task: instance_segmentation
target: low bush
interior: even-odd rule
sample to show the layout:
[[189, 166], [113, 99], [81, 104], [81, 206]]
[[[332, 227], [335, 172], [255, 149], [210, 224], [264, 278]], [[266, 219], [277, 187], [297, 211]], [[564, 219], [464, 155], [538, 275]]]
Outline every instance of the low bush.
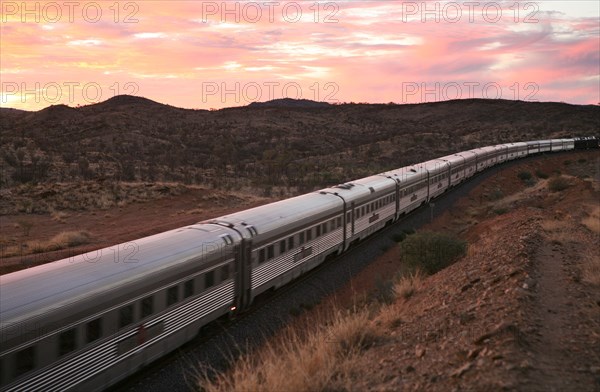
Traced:
[[408, 237], [400, 244], [400, 248], [401, 260], [406, 263], [409, 269], [415, 271], [419, 269], [428, 274], [432, 274], [446, 267], [456, 261], [457, 259], [466, 254], [467, 246], [467, 242], [449, 235], [431, 232], [421, 232]]
[[497, 215], [502, 215], [508, 212], [508, 208], [504, 207], [499, 207], [497, 208], [496, 208], [492, 211]]
[[522, 171], [518, 173], [517, 177], [523, 181], [526, 181], [531, 180], [533, 176], [532, 176], [531, 172], [527, 171]]
[[559, 192], [566, 189], [570, 186], [568, 179], [562, 176], [552, 178], [548, 183], [548, 186], [551, 192]]

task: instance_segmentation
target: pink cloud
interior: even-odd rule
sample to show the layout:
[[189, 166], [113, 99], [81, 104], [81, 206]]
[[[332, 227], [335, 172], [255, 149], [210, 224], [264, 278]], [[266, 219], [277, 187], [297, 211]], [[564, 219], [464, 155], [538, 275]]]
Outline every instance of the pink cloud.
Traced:
[[[0, 58], [3, 72], [2, 82], [27, 87], [57, 83], [95, 83], [101, 86], [104, 100], [116, 92], [127, 93], [121, 86], [136, 86], [136, 94], [177, 106], [209, 108], [243, 105], [259, 95], [262, 100], [288, 95], [296, 98], [299, 85], [302, 98], [368, 102], [412, 102], [453, 97], [449, 92], [457, 85], [463, 89], [461, 97], [465, 99], [470, 85], [501, 87], [503, 99], [521, 98], [531, 91], [522, 89], [529, 82], [538, 87], [534, 99], [588, 104], [600, 101], [598, 89], [599, 61], [597, 15], [584, 16], [544, 11], [529, 14], [521, 9], [517, 20], [509, 7], [500, 10], [502, 17], [495, 21], [491, 7], [485, 15], [480, 7], [470, 16], [463, 4], [461, 21], [449, 20], [456, 17], [449, 8], [443, 13], [445, 3], [427, 2], [430, 11], [438, 4], [440, 13], [423, 15], [419, 2], [360, 1], [320, 4], [317, 10], [312, 2], [282, 2], [271, 9], [264, 7], [259, 11], [247, 2], [228, 2], [227, 11], [221, 8], [222, 2], [171, 1], [167, 4], [159, 2], [141, 2], [131, 9], [121, 3], [118, 15], [108, 2], [101, 2], [102, 18], [92, 23], [77, 12], [72, 23], [64, 17], [55, 24], [45, 20], [20, 23], [20, 14], [3, 15]], [[3, 95], [0, 105], [38, 110], [53, 102], [11, 94], [10, 99]], [[81, 92], [61, 103], [84, 104], [91, 102]], [[219, 91], [207, 94], [206, 88], [217, 85]], [[523, 23], [528, 14], [536, 23]], [[417, 85], [417, 92], [406, 90]]]

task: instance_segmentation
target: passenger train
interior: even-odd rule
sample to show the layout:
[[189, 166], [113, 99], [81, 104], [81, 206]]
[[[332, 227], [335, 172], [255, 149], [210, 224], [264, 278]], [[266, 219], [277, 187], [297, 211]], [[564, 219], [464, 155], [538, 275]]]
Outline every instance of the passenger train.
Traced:
[[500, 163], [539, 153], [598, 147], [598, 138], [591, 137], [510, 143], [473, 149], [371, 176], [310, 193], [121, 244], [1, 276], [0, 283], [0, 391], [103, 390], [196, 336], [200, 328], [214, 320], [246, 309], [257, 295], [286, 284], [320, 264], [329, 256], [336, 255], [477, 173]]

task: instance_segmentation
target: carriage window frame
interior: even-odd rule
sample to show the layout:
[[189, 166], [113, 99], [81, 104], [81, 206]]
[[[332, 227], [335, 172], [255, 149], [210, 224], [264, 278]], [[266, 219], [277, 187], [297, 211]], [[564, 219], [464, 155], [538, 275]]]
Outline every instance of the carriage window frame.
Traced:
[[101, 338], [103, 332], [102, 317], [90, 321], [86, 323], [85, 331], [86, 335], [86, 343], [91, 343]]
[[141, 300], [140, 307], [140, 314], [142, 319], [147, 317], [153, 314], [154, 312], [154, 299], [152, 295], [151, 295], [147, 297], [146, 297]]
[[285, 239], [281, 240], [280, 239], [279, 246], [279, 253], [282, 254], [286, 252], [287, 248], [287, 244]]
[[[179, 297], [178, 286], [176, 285], [168, 288], [166, 292], [166, 305], [167, 307], [171, 306], [175, 304], [179, 301]], [[209, 271], [212, 272], [214, 271]]]
[[220, 274], [221, 280], [222, 282], [228, 280], [230, 277], [230, 271], [229, 264], [224, 264], [220, 269]]
[[61, 357], [70, 353], [77, 349], [77, 328], [74, 327], [60, 333], [58, 339], [58, 356]]
[[267, 260], [270, 260], [274, 258], [274, 245], [272, 244], [267, 247]]
[[215, 286], [216, 282], [215, 281], [215, 271], [213, 270], [205, 272], [204, 275], [204, 288], [205, 290]]
[[184, 282], [184, 298], [188, 298], [194, 295], [195, 293], [195, 279], [190, 279]]
[[35, 346], [30, 346], [19, 351], [15, 355], [14, 378], [17, 378], [35, 369], [36, 365], [36, 351], [37, 351]]
[[133, 304], [129, 304], [124, 306], [119, 309], [119, 328], [123, 328], [127, 326], [132, 324], [134, 321], [134, 311]]

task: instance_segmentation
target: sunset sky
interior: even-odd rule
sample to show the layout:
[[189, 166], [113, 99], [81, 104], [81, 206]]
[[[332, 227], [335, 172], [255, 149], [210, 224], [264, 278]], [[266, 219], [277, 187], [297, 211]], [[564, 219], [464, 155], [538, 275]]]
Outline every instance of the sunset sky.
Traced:
[[598, 1], [474, 2], [335, 1], [331, 2], [299, 1], [295, 2], [115, 1], [2, 1], [0, 59], [2, 92], [0, 106], [36, 110], [55, 104], [84, 105], [105, 100], [117, 94], [133, 94], [178, 107], [206, 109], [245, 105], [251, 102], [286, 97], [338, 102], [392, 102], [401, 103], [428, 102], [459, 98], [495, 98], [594, 104], [600, 103], [600, 7]]

